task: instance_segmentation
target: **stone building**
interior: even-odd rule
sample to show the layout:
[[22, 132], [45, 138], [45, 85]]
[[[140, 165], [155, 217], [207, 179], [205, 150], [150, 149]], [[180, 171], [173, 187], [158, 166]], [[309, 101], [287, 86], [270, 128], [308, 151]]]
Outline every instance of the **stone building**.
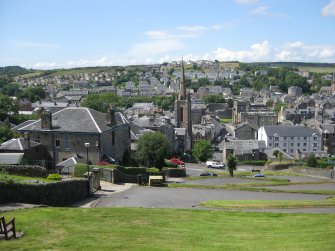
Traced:
[[52, 114], [48, 111], [43, 109], [40, 112], [40, 119], [17, 129], [17, 131], [23, 134], [28, 134], [33, 141], [38, 142], [46, 147], [48, 153], [51, 157], [51, 162], [48, 163], [48, 167], [52, 168], [58, 163], [74, 156], [78, 157], [78, 162], [86, 163], [86, 150], [85, 143], [90, 143], [88, 154], [89, 161], [94, 164], [102, 160], [114, 159], [117, 162], [121, 162], [125, 154], [130, 151], [130, 127], [129, 122], [122, 113], [114, 111], [116, 109], [109, 109], [107, 114], [86, 108], [69, 107]]

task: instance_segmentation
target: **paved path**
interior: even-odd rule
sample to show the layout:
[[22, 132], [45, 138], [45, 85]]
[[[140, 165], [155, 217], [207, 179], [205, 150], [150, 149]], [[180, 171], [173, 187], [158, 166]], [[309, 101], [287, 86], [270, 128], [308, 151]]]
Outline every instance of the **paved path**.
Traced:
[[[320, 200], [325, 199], [329, 196], [320, 195], [300, 194], [278, 193], [256, 192], [229, 190], [200, 189], [178, 188], [150, 187], [137, 187], [137, 186], [123, 192], [113, 195], [113, 194], [101, 197], [99, 202], [94, 206], [99, 207], [135, 207], [158, 208], [184, 208], [182, 209], [201, 208], [198, 203], [209, 200], [285, 200]], [[328, 211], [335, 213], [335, 208]]]

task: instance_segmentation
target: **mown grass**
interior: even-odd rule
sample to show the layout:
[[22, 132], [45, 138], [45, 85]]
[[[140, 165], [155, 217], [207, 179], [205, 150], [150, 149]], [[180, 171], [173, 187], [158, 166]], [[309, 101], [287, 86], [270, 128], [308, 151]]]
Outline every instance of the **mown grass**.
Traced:
[[36, 208], [27, 210], [19, 210], [5, 213], [6, 218], [16, 217], [17, 229], [25, 232], [24, 237], [18, 240], [0, 241], [0, 250], [151, 250], [273, 250], [334, 250], [335, 244], [335, 214], [302, 214], [260, 213], [200, 210], [152, 209], [134, 208]]
[[317, 73], [331, 73], [335, 72], [335, 67], [315, 67], [309, 66], [311, 67], [305, 66], [298, 66], [299, 71], [300, 70], [304, 70]]
[[294, 208], [302, 208], [325, 207], [335, 207], [335, 198], [324, 200], [213, 200], [202, 202], [201, 205], [207, 207], [215, 208], [234, 209], [268, 209], [279, 208], [283, 209]]
[[335, 190], [294, 190], [278, 189], [262, 187], [242, 187], [238, 189], [240, 190], [247, 191], [263, 192], [267, 192], [284, 193], [293, 193], [306, 194], [310, 194], [327, 195], [335, 195]]

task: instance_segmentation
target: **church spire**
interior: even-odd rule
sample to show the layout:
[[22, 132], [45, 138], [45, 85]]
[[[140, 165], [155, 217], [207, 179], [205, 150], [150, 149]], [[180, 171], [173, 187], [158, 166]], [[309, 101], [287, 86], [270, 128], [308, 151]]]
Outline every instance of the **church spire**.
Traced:
[[181, 74], [182, 72], [181, 76], [179, 90], [179, 100], [186, 100], [186, 93], [185, 80], [184, 63], [182, 58], [181, 67]]

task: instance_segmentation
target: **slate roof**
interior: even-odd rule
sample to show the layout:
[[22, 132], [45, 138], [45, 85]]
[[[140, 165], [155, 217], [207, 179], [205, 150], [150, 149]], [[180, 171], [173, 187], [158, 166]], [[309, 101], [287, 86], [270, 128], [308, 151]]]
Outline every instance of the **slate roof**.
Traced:
[[[106, 126], [106, 113], [99, 112], [92, 109], [79, 107], [69, 107], [52, 114], [52, 131], [67, 132], [77, 132], [96, 133], [100, 133], [109, 130], [113, 127]], [[40, 119], [26, 126], [20, 127], [19, 131], [46, 131], [41, 128], [41, 121]], [[129, 122], [121, 112], [115, 112], [116, 125], [119, 126], [123, 124], [129, 124]]]
[[6, 164], [11, 165], [20, 164], [24, 155], [24, 153], [0, 153], [0, 164]]
[[228, 142], [225, 142], [226, 146], [226, 149], [233, 149], [235, 150], [235, 154], [251, 154], [253, 153], [253, 149], [259, 149], [259, 142], [256, 140], [232, 140]]
[[[12, 139], [5, 142], [0, 145], [0, 150], [10, 150], [23, 151], [24, 149], [24, 138], [18, 138], [16, 139]], [[30, 140], [30, 147], [34, 147], [38, 145], [40, 145], [40, 143], [33, 141]]]
[[19, 130], [19, 129], [28, 125], [36, 121], [37, 120], [28, 120], [12, 128], [14, 130]]
[[313, 133], [317, 133], [315, 134], [320, 135], [320, 133], [317, 129], [313, 129], [302, 126], [264, 126], [264, 129], [268, 137], [269, 136], [273, 136], [277, 133], [278, 135], [283, 137], [284, 136], [290, 137], [291, 136], [300, 136], [305, 137], [312, 136]]

